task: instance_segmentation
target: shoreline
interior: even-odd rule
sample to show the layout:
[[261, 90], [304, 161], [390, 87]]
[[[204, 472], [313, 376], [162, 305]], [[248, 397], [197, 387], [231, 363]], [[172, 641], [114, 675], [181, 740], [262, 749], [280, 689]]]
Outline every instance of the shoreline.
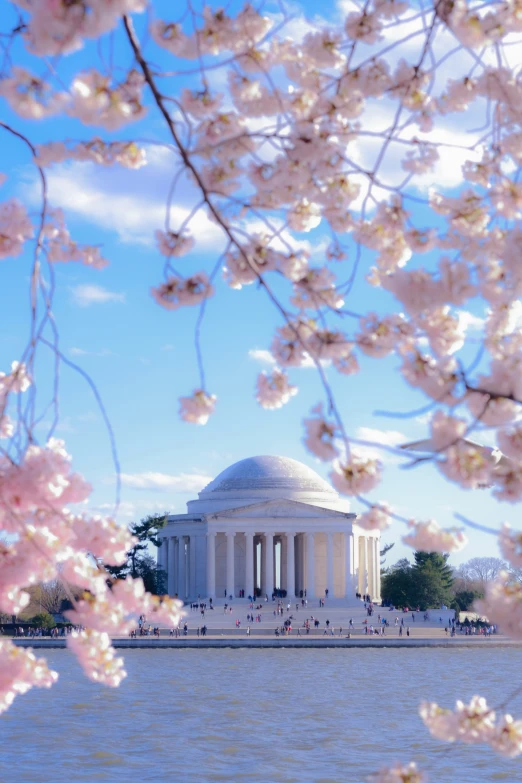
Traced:
[[[414, 638], [404, 639], [380, 637], [368, 639], [364, 638], [325, 638], [288, 637], [276, 639], [272, 637], [256, 638], [213, 637], [199, 638], [188, 638], [184, 637], [160, 639], [147, 637], [138, 637], [137, 639], [123, 638], [114, 639], [112, 643], [116, 649], [271, 649], [284, 648], [288, 649], [363, 648], [382, 648], [386, 649], [399, 648], [472, 648], [509, 647], [522, 648], [522, 641], [500, 638], [482, 638], [446, 639]], [[14, 644], [19, 647], [37, 649], [66, 649], [66, 639], [13, 639]]]

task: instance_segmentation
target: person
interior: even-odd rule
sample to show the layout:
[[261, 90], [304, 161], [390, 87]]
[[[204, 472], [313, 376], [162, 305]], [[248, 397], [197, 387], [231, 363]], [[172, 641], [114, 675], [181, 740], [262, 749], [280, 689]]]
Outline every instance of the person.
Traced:
[[400, 625], [399, 630], [399, 636], [402, 637], [403, 633], [403, 627], [404, 626]]
[[408, 626], [407, 628], [407, 637], [411, 636], [410, 635], [410, 630]]
[[349, 624], [350, 629], [353, 629], [353, 619], [351, 618], [350, 617]]
[[247, 636], [250, 636], [250, 626], [251, 625], [247, 626], [247, 632], [246, 630]]

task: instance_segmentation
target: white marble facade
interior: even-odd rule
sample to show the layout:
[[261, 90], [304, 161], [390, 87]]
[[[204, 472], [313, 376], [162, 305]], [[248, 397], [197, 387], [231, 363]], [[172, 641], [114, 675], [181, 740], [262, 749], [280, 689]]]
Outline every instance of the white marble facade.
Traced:
[[307, 466], [292, 459], [270, 456], [261, 456], [243, 460], [229, 467], [201, 491], [197, 499], [187, 503], [187, 514], [169, 516], [167, 525], [160, 533], [162, 544], [158, 551], [158, 567], [167, 572], [168, 594], [182, 599], [239, 597], [241, 590], [247, 597], [256, 589], [264, 596], [279, 588], [287, 591], [289, 597], [304, 595], [309, 599], [324, 596], [327, 588], [331, 597], [355, 602], [355, 593], [370, 594], [374, 600], [380, 600], [379, 532], [357, 528], [356, 515], [347, 511], [348, 502], [340, 498], [332, 487]]

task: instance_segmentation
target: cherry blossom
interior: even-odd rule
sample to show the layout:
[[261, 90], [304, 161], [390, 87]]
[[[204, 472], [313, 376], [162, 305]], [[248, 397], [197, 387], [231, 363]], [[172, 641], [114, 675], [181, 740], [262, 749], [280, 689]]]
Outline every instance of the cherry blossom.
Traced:
[[502, 571], [495, 580], [487, 583], [485, 589], [485, 597], [475, 602], [476, 611], [487, 617], [490, 622], [498, 624], [504, 633], [516, 639], [522, 639], [522, 585], [514, 580], [507, 571]]
[[180, 416], [185, 421], [202, 425], [206, 424], [210, 416], [214, 411], [215, 406], [217, 399], [215, 395], [209, 395], [201, 389], [196, 389], [193, 393], [191, 397], [180, 397]]
[[371, 508], [359, 515], [356, 522], [357, 526], [365, 530], [385, 530], [391, 525], [390, 509], [388, 505], [381, 502], [380, 504], [371, 506]]
[[93, 681], [111, 687], [118, 687], [126, 675], [123, 659], [116, 657], [114, 648], [112, 647], [108, 633], [89, 629], [81, 631], [73, 631], [67, 638], [67, 645], [75, 654], [86, 676]]
[[495, 726], [489, 739], [489, 743], [494, 750], [500, 754], [509, 758], [514, 758], [522, 753], [522, 720], [514, 720], [510, 714], [505, 714]]
[[313, 417], [304, 420], [305, 433], [304, 444], [309, 451], [321, 460], [329, 461], [337, 457], [339, 453], [336, 443], [337, 429], [334, 423], [326, 419], [323, 415], [322, 404], [318, 404], [312, 410]]
[[367, 459], [353, 454], [346, 459], [336, 461], [333, 466], [333, 470], [330, 474], [330, 479], [335, 488], [341, 493], [351, 496], [366, 493], [372, 490], [380, 483], [382, 470], [382, 465], [377, 459]]
[[173, 276], [169, 276], [166, 282], [157, 287], [151, 289], [151, 294], [158, 304], [168, 310], [175, 310], [182, 306], [193, 306], [199, 304], [205, 299], [213, 295], [214, 290], [205, 272], [199, 272], [185, 279]]
[[398, 763], [392, 766], [384, 767], [378, 772], [370, 775], [367, 779], [371, 783], [428, 783], [428, 778], [417, 766], [413, 761], [405, 765]]
[[500, 550], [503, 556], [514, 568], [518, 568], [522, 567], [522, 533], [515, 531], [511, 531], [510, 526], [505, 522], [500, 532], [498, 541]]
[[489, 742], [493, 734], [495, 719], [495, 712], [488, 707], [483, 697], [474, 696], [468, 706], [461, 701], [456, 702], [455, 711], [440, 708], [436, 703], [422, 702], [419, 710], [419, 714], [432, 735], [439, 739], [449, 742], [459, 741], [468, 744], [473, 744], [485, 742]]
[[136, 71], [130, 71], [125, 80], [111, 87], [111, 79], [92, 69], [92, 71], [76, 75], [71, 87], [72, 101], [68, 109], [69, 113], [87, 125], [99, 125], [108, 130], [116, 130], [128, 123], [139, 120], [145, 115], [146, 111], [141, 101], [141, 94], [144, 82], [143, 77]]
[[25, 242], [33, 237], [34, 232], [32, 224], [27, 214], [25, 207], [16, 199], [11, 199], [0, 203], [0, 259], [19, 256], [23, 249]]
[[298, 391], [297, 387], [289, 383], [288, 378], [285, 372], [276, 367], [268, 374], [265, 370], [259, 374], [257, 380], [257, 390], [256, 399], [261, 406], [266, 409], [272, 409], [279, 408], [286, 404]]
[[4, 97], [15, 112], [22, 117], [28, 119], [42, 119], [59, 113], [64, 110], [69, 100], [68, 94], [61, 92], [54, 92], [49, 83], [33, 74], [25, 69], [18, 66], [13, 66], [11, 75], [0, 80], [0, 95]]
[[416, 522], [412, 520], [409, 524], [410, 532], [406, 535], [402, 537], [403, 542], [408, 545], [417, 550], [428, 551], [436, 551], [444, 554], [458, 551], [468, 544], [468, 538], [461, 530], [455, 529], [442, 529], [435, 520], [429, 520], [425, 522]]
[[31, 651], [16, 647], [10, 640], [0, 640], [0, 713], [6, 711], [11, 705], [16, 696], [25, 693], [33, 687], [49, 687], [57, 681], [59, 675], [54, 671], [50, 670], [43, 659], [37, 659]]
[[180, 257], [185, 255], [191, 251], [194, 246], [194, 238], [181, 235], [171, 231], [165, 232], [157, 229], [155, 236], [160, 252], [167, 257]]
[[80, 142], [75, 144], [60, 142], [53, 142], [36, 146], [35, 162], [42, 167], [48, 167], [67, 160], [89, 161], [106, 166], [117, 164], [130, 169], [138, 169], [147, 164], [146, 151], [134, 142], [106, 142], [98, 138], [85, 142]]

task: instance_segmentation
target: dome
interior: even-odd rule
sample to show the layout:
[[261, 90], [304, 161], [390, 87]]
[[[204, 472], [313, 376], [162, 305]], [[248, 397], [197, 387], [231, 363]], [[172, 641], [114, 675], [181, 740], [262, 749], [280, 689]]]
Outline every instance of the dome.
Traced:
[[[199, 500], [189, 501], [188, 511], [204, 511], [215, 510], [250, 504], [269, 499], [281, 498], [332, 508], [340, 509], [341, 500], [335, 490], [311, 468], [294, 459], [278, 456], [257, 456], [241, 460], [225, 469], [199, 493]], [[347, 510], [343, 501], [343, 511]]]
[[258, 456], [242, 460], [228, 467], [203, 489], [202, 494], [224, 492], [239, 490], [266, 490], [281, 489], [301, 492], [306, 491], [332, 494], [333, 490], [328, 483], [310, 468], [294, 459], [277, 456]]

